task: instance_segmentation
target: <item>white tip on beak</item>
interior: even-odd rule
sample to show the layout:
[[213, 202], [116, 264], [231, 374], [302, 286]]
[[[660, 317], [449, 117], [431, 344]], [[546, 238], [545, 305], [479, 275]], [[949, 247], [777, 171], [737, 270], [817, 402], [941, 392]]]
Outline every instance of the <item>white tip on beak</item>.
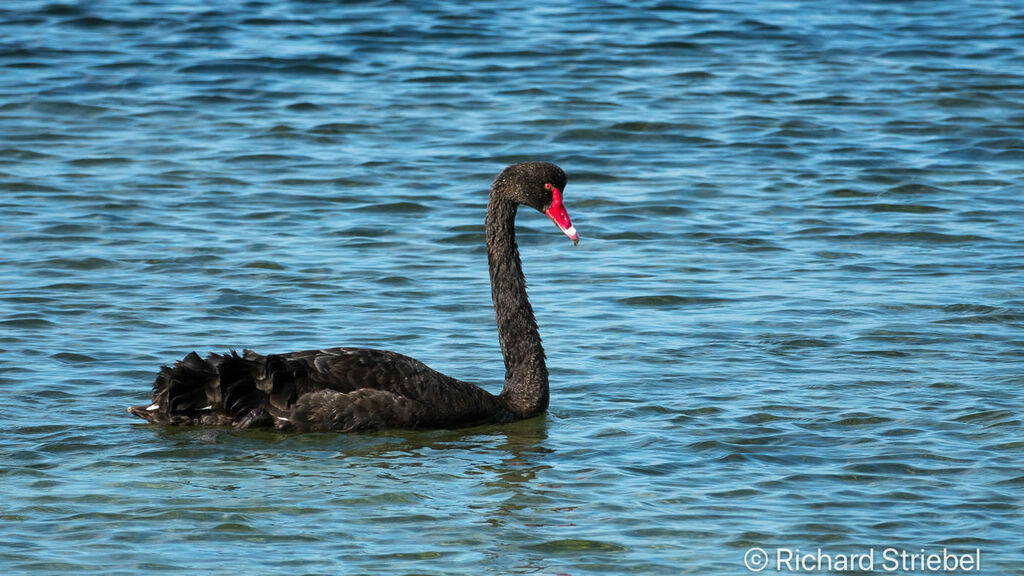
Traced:
[[570, 226], [569, 228], [563, 230], [564, 234], [567, 236], [573, 241], [574, 245], [578, 245], [579, 240], [579, 236], [574, 226]]

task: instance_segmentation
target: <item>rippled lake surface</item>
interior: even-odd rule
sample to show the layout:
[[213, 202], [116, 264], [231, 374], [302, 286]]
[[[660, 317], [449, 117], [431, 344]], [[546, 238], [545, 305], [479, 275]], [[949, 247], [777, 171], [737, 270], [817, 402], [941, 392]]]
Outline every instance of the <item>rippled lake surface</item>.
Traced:
[[[980, 552], [985, 574], [1024, 574], [1024, 9], [1016, 2], [443, 2], [82, 2], [78, 4], [6, 1], [0, 9], [0, 562], [5, 574], [742, 574], [748, 547], [848, 554], [887, 547]], [[504, 374], [490, 304], [482, 226], [489, 182], [505, 164], [528, 159], [554, 160], [569, 173], [566, 203], [583, 238], [577, 249], [541, 215], [520, 214], [520, 245], [553, 376], [550, 413], [509, 426], [345, 436], [153, 428], [126, 414], [124, 406], [145, 402], [156, 369], [187, 353], [249, 348], [267, 352], [345, 345], [390, 348], [497, 392]]]

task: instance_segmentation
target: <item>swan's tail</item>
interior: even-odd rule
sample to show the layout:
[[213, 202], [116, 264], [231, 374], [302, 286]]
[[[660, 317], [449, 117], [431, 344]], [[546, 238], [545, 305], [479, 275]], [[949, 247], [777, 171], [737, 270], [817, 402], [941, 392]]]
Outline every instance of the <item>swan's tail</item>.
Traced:
[[210, 354], [204, 361], [194, 351], [171, 367], [163, 366], [153, 385], [153, 401], [147, 405], [128, 407], [129, 412], [152, 423], [179, 425], [231, 425], [242, 427], [275, 425], [275, 420], [268, 411], [274, 380], [266, 377], [267, 358], [246, 349], [242, 357], [233, 351], [226, 355]]

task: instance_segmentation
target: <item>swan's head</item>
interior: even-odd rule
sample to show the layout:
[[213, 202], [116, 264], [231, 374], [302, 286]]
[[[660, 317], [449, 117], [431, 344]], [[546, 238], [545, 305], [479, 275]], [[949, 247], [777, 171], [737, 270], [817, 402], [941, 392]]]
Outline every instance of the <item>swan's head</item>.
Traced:
[[563, 204], [563, 193], [567, 179], [564, 171], [555, 164], [544, 162], [527, 162], [509, 166], [502, 171], [495, 180], [495, 187], [503, 191], [504, 195], [514, 201], [532, 208], [547, 215], [576, 245], [579, 241], [579, 237]]

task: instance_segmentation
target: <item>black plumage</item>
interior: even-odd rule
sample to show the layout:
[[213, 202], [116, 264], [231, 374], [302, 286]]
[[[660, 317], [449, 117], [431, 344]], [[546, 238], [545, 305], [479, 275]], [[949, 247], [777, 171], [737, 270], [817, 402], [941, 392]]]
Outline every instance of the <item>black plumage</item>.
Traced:
[[155, 380], [151, 404], [129, 407], [128, 411], [152, 423], [168, 425], [222, 425], [240, 428], [267, 427], [305, 431], [350, 432], [388, 428], [449, 428], [487, 422], [516, 420], [542, 414], [549, 403], [548, 371], [535, 318], [527, 297], [525, 281], [515, 237], [515, 219], [519, 204], [547, 213], [574, 242], [579, 240], [560, 202], [566, 179], [563, 171], [551, 163], [533, 162], [509, 166], [498, 175], [491, 187], [486, 223], [486, 239], [493, 300], [506, 373], [503, 391], [496, 396], [475, 385], [441, 374], [415, 359], [391, 351], [351, 348], [333, 348], [263, 356], [247, 349], [243, 354], [210, 354], [204, 359], [193, 352], [170, 367], [163, 367]]

